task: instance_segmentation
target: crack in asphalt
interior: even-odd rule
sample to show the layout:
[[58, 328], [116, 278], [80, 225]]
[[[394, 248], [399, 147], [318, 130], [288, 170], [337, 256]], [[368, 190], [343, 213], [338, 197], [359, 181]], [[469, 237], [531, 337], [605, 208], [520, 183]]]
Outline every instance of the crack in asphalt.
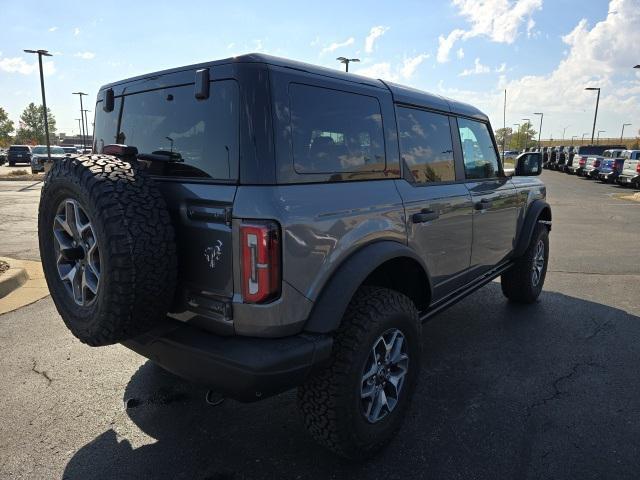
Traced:
[[555, 379], [552, 384], [554, 392], [552, 395], [536, 401], [527, 407], [527, 418], [531, 415], [533, 409], [547, 404], [547, 403], [556, 399], [568, 392], [564, 391], [561, 391], [559, 387], [560, 383], [573, 377], [577, 374], [580, 367], [597, 367], [604, 368], [603, 366], [594, 362], [577, 362], [572, 367], [570, 372]]
[[37, 360], [33, 360], [33, 364], [31, 368], [33, 372], [42, 376], [47, 380], [49, 386], [51, 384], [53, 380], [48, 374], [46, 370], [40, 370], [36, 369], [37, 364]]
[[603, 331], [604, 330], [613, 324], [611, 320], [608, 320], [602, 323], [598, 323], [594, 320], [591, 321], [596, 325], [596, 327], [592, 333], [585, 338], [585, 340], [589, 340], [593, 338]]

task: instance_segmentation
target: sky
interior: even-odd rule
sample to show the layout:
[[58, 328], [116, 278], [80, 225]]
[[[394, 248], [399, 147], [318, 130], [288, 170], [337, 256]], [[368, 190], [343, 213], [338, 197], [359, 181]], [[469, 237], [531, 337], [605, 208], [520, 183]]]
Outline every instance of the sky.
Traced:
[[79, 100], [71, 93], [81, 90], [87, 93], [85, 109], [93, 110], [97, 91], [102, 84], [154, 71], [253, 52], [262, 52], [337, 69], [344, 68], [335, 59], [340, 56], [361, 58], [361, 63], [351, 65], [351, 72], [392, 81], [473, 104], [488, 114], [495, 129], [502, 127], [504, 94], [507, 89], [507, 127], [530, 117], [537, 130], [540, 117], [533, 112], [543, 112], [542, 138], [590, 137], [597, 93], [583, 90], [586, 86], [602, 88], [597, 130], [604, 130], [601, 137], [619, 137], [623, 123], [629, 123], [624, 136], [640, 135], [640, 69], [631, 68], [640, 62], [640, 0], [454, 0], [341, 2], [329, 0], [314, 4], [297, 1], [240, 1], [138, 2], [114, 0], [107, 2], [0, 0], [3, 21], [0, 30], [0, 104], [17, 124], [19, 115], [29, 102], [41, 103], [36, 55], [23, 53], [23, 49], [46, 49], [54, 55], [45, 61], [46, 100], [57, 121], [58, 132], [73, 134], [78, 132]]

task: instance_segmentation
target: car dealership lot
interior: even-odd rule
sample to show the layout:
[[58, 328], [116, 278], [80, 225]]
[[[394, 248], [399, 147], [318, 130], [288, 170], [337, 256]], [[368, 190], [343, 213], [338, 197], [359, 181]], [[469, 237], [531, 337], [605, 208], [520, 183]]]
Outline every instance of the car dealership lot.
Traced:
[[[205, 389], [178, 380], [121, 346], [92, 349], [77, 342], [65, 328], [49, 298], [0, 318], [0, 403], [0, 478], [346, 478], [638, 478], [640, 451], [640, 380], [636, 372], [640, 349], [640, 203], [618, 199], [615, 195], [634, 191], [545, 170], [543, 174], [554, 216], [549, 272], [540, 303], [529, 307], [510, 305], [504, 300], [498, 283], [493, 282], [425, 325], [423, 372], [407, 422], [387, 450], [363, 465], [350, 465], [318, 449], [299, 422], [293, 392], [250, 405], [228, 401], [215, 408], [204, 403]], [[38, 182], [0, 182], [0, 256], [38, 259], [36, 225]]]

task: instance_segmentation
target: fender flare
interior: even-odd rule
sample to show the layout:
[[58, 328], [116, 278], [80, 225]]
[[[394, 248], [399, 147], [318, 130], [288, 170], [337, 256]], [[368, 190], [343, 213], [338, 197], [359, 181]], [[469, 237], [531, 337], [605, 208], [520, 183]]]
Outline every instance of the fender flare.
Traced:
[[[533, 233], [541, 215], [546, 211], [548, 212], [548, 218], [551, 219], [551, 209], [548, 203], [543, 200], [537, 199], [532, 202], [529, 207], [521, 228], [515, 248], [513, 252], [513, 257], [516, 258], [523, 255], [530, 243]], [[551, 224], [549, 219], [548, 225], [549, 231], [551, 228]]]
[[346, 259], [330, 277], [326, 282], [314, 305], [303, 330], [312, 333], [328, 333], [337, 329], [352, 297], [360, 286], [373, 271], [387, 261], [397, 258], [409, 258], [418, 262], [424, 271], [429, 283], [425, 287], [425, 295], [433, 291], [431, 278], [423, 261], [414, 251], [404, 244], [398, 242], [385, 240], [369, 244], [361, 248]]

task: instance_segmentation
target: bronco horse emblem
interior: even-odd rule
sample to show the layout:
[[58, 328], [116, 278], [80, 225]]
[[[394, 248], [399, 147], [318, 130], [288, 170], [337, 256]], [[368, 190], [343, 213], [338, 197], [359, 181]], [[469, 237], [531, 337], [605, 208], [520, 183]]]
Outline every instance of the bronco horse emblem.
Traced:
[[221, 258], [222, 254], [222, 250], [223, 242], [217, 239], [216, 245], [207, 247], [205, 250], [204, 255], [209, 267], [212, 269], [214, 269]]

